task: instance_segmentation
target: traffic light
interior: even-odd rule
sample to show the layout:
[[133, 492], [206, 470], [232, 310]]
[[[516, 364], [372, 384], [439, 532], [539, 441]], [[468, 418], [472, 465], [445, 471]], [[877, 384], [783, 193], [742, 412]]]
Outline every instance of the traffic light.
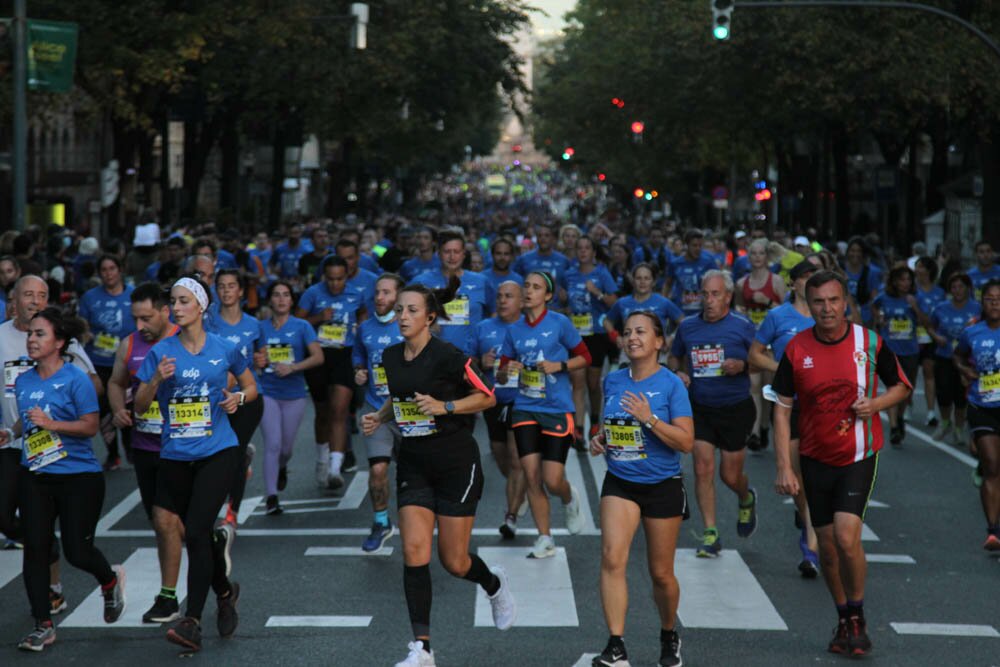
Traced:
[[759, 180], [754, 182], [755, 194], [755, 200], [759, 202], [771, 199], [772, 193], [765, 180]]
[[597, 176], [598, 181], [603, 182], [606, 180], [606, 175], [603, 173], [598, 173]]
[[633, 193], [636, 198], [639, 199], [643, 198], [645, 194], [645, 191], [641, 188], [636, 188]]
[[631, 130], [633, 134], [637, 135], [641, 135], [644, 130], [644, 123], [640, 121], [634, 121], [631, 125]]
[[611, 99], [611, 101], [612, 105], [620, 109], [624, 108], [625, 104], [624, 100], [621, 99], [617, 97]]
[[571, 147], [566, 147], [561, 155], [562, 159], [568, 161], [575, 153], [574, 149]]
[[731, 31], [731, 20], [734, 7], [734, 0], [710, 0], [713, 17], [713, 37], [718, 41], [725, 41], [729, 39]]

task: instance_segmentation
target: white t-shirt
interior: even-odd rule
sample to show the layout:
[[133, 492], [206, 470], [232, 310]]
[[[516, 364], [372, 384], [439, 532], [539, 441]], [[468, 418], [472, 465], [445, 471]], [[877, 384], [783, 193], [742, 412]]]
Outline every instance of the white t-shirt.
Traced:
[[[13, 318], [0, 325], [0, 366], [3, 372], [3, 395], [0, 405], [2, 409], [2, 427], [11, 429], [18, 419], [17, 403], [13, 391], [14, 382], [20, 373], [33, 367], [34, 363], [28, 356], [26, 348], [27, 332], [16, 329]], [[69, 345], [67, 353], [71, 358], [71, 363], [89, 375], [96, 374], [94, 366], [81, 345], [74, 339]], [[21, 448], [20, 439], [7, 444], [5, 448]]]

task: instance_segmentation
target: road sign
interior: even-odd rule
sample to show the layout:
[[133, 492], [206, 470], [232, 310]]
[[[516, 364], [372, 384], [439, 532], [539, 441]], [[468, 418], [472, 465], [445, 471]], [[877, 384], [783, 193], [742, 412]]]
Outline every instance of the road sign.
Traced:
[[728, 199], [728, 189], [724, 186], [719, 185], [714, 187], [712, 191], [712, 198], [716, 200], [723, 200]]

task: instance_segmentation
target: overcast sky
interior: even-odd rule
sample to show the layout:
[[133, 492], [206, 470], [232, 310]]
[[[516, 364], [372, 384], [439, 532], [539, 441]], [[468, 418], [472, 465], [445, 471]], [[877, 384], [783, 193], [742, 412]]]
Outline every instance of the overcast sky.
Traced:
[[532, 14], [534, 27], [537, 34], [548, 36], [554, 32], [560, 30], [564, 24], [563, 18], [564, 14], [572, 9], [576, 5], [576, 0], [536, 0], [530, 4], [542, 10], [548, 14], [548, 16], [544, 16], [539, 13]]

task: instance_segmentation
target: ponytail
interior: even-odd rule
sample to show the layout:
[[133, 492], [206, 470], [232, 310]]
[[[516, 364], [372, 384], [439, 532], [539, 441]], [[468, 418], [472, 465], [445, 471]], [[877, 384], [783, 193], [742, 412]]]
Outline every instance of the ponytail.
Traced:
[[449, 318], [445, 310], [445, 304], [454, 299], [461, 285], [461, 279], [456, 275], [452, 275], [444, 288], [431, 290], [423, 284], [411, 283], [402, 288], [399, 292], [413, 292], [423, 296], [427, 313], [435, 315], [434, 320], [448, 320]]

